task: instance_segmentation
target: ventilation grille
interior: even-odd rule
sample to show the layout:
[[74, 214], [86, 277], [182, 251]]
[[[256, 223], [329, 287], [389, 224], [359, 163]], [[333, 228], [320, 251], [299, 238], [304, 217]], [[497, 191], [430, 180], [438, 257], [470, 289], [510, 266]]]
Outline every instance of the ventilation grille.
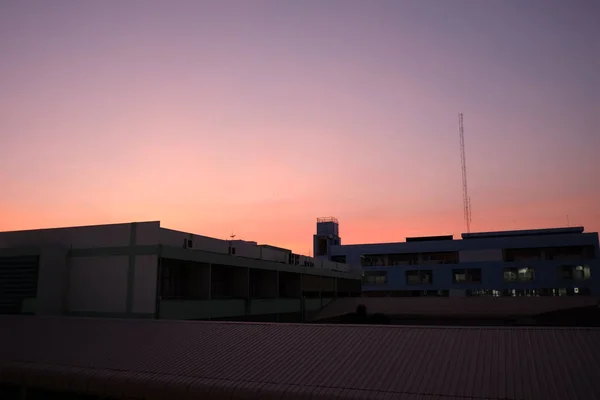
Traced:
[[37, 294], [38, 266], [39, 256], [24, 256], [20, 257], [0, 257], [0, 314], [20, 314], [23, 300], [29, 298], [35, 298]]

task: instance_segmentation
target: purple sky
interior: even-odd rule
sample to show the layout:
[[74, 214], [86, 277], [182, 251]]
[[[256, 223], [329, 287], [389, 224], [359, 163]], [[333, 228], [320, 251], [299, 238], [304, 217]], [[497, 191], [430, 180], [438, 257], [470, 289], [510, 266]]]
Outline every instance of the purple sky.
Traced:
[[600, 3], [596, 1], [347, 1], [176, 1], [5, 1], [0, 2], [0, 230], [47, 226], [159, 219], [167, 226], [221, 238], [234, 230], [243, 238], [285, 245], [306, 253], [317, 216], [337, 215], [345, 242], [401, 240], [405, 235], [459, 233], [463, 228], [457, 113], [464, 112], [469, 182], [475, 230], [515, 229], [566, 225], [566, 218], [591, 230], [600, 230]]

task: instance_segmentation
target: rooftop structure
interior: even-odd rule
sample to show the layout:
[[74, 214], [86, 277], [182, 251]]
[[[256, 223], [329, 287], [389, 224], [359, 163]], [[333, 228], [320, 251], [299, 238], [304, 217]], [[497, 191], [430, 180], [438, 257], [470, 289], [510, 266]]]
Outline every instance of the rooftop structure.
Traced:
[[332, 325], [172, 321], [48, 317], [0, 316], [0, 398], [17, 398], [46, 398], [51, 392], [60, 397], [72, 393], [115, 399], [199, 398], [206, 399], [380, 399], [423, 400], [524, 399], [535, 400], [600, 399], [598, 376], [600, 369], [600, 330], [592, 328], [466, 328]]
[[315, 256], [322, 259], [363, 266], [363, 294], [377, 296], [456, 296], [483, 295], [487, 296], [590, 295], [600, 296], [600, 251], [597, 233], [584, 232], [582, 227], [472, 233], [464, 233], [460, 239], [455, 239], [450, 235], [408, 238], [403, 242], [341, 245], [337, 222], [335, 226], [335, 235], [321, 233], [323, 223], [318, 220], [315, 238]]
[[291, 250], [239, 240], [224, 240], [163, 228], [158, 221], [7, 232], [0, 232], [0, 282], [9, 286], [11, 290], [0, 290], [0, 313], [26, 313], [30, 314], [193, 319], [259, 319], [304, 318], [305, 314], [318, 310], [332, 298], [360, 294], [360, 272], [351, 270], [348, 265], [295, 254]]

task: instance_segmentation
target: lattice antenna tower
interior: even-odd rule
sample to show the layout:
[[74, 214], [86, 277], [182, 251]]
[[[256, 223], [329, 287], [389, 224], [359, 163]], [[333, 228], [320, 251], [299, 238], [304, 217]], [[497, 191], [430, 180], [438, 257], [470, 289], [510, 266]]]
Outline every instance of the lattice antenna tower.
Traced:
[[467, 233], [470, 233], [471, 217], [471, 202], [470, 198], [468, 194], [467, 175], [467, 171], [465, 150], [464, 129], [463, 118], [463, 114], [459, 112], [459, 128], [460, 144], [461, 160], [462, 178], [463, 200], [464, 218], [466, 225], [466, 229]]

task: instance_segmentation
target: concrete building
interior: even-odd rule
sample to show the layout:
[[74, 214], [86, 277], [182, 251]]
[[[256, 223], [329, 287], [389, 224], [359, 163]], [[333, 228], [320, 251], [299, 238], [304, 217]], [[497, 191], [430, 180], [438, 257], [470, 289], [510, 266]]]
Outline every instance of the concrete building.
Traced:
[[598, 233], [584, 232], [584, 227], [510, 231], [462, 234], [462, 239], [455, 239], [451, 236], [406, 238], [406, 242], [341, 245], [338, 221], [334, 218], [319, 218], [317, 222], [317, 232], [314, 236], [314, 254], [317, 259], [361, 265], [363, 269], [363, 295], [374, 296], [453, 296], [486, 295], [491, 296], [548, 295], [600, 295], [600, 255]]
[[223, 240], [162, 228], [159, 221], [133, 223], [7, 232], [0, 232], [0, 313], [25, 313], [43, 315], [64, 315], [190, 319], [287, 320], [301, 320], [309, 313], [318, 311], [333, 298], [361, 294], [360, 271], [353, 271], [345, 264], [295, 254], [288, 250], [253, 242]]

